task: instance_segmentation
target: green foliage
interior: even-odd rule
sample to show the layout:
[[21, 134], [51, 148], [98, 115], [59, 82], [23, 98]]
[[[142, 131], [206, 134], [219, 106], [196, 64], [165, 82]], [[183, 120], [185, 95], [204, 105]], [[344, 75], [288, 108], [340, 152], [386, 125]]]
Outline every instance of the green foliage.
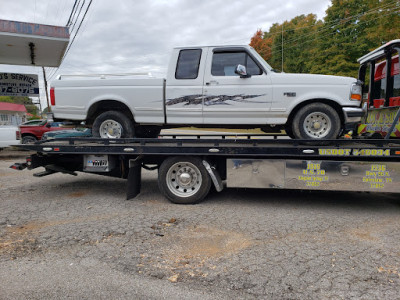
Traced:
[[29, 113], [35, 116], [38, 114], [38, 109], [34, 103], [33, 105], [32, 99], [28, 97], [12, 96], [0, 96], [0, 102], [4, 102], [18, 104], [23, 104], [26, 108], [28, 113]]
[[[311, 14], [298, 16], [281, 24], [274, 23], [264, 34], [263, 38], [267, 43], [271, 55], [268, 62], [276, 69], [282, 69], [282, 37], [283, 39], [283, 68], [284, 72], [303, 73], [313, 73], [339, 75], [356, 77], [359, 66], [357, 59], [374, 49], [391, 40], [400, 38], [400, 1], [396, 0], [332, 0], [331, 5], [326, 11], [326, 15], [323, 21], [317, 20], [315, 15]], [[257, 46], [264, 45], [259, 40]]]

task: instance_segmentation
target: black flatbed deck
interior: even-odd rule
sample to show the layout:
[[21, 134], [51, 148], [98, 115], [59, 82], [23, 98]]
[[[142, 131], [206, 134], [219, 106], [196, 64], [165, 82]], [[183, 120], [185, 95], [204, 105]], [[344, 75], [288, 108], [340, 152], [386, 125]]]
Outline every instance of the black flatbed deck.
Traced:
[[242, 135], [212, 136], [204, 136], [200, 138], [196, 135], [186, 135], [179, 138], [172, 136], [165, 136], [153, 139], [110, 139], [88, 138], [70, 138], [41, 141], [34, 144], [17, 145], [18, 147], [40, 153], [55, 154], [95, 154], [128, 155], [136, 156], [141, 155], [207, 155], [228, 157], [235, 156], [285, 157], [312, 158], [320, 157], [326, 159], [331, 159], [336, 157], [360, 160], [373, 158], [391, 160], [400, 160], [400, 140], [394, 139], [385, 140], [381, 139], [376, 140], [366, 139], [344, 139], [317, 141], [272, 138], [262, 135]]

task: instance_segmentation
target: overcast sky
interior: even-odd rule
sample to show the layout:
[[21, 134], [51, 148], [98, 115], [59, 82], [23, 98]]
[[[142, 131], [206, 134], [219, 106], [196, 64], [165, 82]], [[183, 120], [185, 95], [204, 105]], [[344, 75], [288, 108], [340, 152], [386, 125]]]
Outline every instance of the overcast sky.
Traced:
[[[115, 73], [150, 72], [157, 77], [165, 75], [170, 52], [173, 47], [180, 46], [234, 44], [248, 44], [254, 33], [260, 28], [266, 31], [274, 23], [280, 23], [302, 14], [314, 13], [321, 20], [331, 0], [288, 0], [284, 1], [268, 0], [145, 0], [138, 1], [128, 0], [93, 0], [85, 19], [74, 43], [59, 70], [53, 69], [46, 69], [54, 80], [56, 74]], [[0, 19], [52, 25], [65, 26], [74, 4], [75, 0], [0, 0]], [[13, 72], [41, 74], [41, 68], [0, 65], [0, 72]], [[81, 16], [90, 1], [86, 0]], [[72, 38], [78, 25], [72, 30]], [[41, 103], [45, 103], [44, 96]]]

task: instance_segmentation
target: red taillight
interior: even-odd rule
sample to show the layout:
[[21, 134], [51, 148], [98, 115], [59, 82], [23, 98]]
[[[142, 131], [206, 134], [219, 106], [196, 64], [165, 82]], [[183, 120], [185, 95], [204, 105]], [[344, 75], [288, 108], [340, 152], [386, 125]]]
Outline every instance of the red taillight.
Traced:
[[50, 95], [51, 105], [54, 106], [55, 106], [55, 92], [54, 87], [51, 87], [50, 90]]
[[16, 140], [20, 140], [21, 138], [21, 134], [19, 130], [17, 131], [16, 132]]

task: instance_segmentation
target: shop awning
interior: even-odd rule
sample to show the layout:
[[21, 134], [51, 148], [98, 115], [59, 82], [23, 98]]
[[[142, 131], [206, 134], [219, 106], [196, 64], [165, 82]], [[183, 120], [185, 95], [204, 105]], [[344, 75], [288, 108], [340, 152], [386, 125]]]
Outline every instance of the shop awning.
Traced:
[[60, 64], [69, 42], [69, 31], [67, 27], [56, 26], [21, 22], [16, 21], [0, 20], [0, 64], [21, 65], [29, 65], [49, 67], [58, 67]]

